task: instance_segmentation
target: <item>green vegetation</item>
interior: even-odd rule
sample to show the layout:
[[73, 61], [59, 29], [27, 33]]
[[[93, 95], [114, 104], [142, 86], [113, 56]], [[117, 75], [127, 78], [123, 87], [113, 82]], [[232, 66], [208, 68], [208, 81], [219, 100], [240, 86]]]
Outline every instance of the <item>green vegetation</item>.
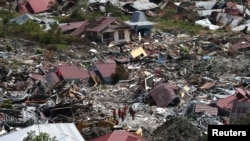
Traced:
[[31, 131], [26, 134], [28, 134], [27, 137], [24, 138], [23, 141], [57, 141], [56, 137], [49, 137], [51, 136], [47, 133], [42, 133], [44, 132], [39, 133], [39, 136], [38, 134], [37, 136], [35, 131]]
[[248, 113], [244, 116], [243, 116], [240, 118], [234, 121], [232, 124], [239, 125], [249, 125], [250, 123], [250, 113]]
[[184, 32], [189, 33], [192, 35], [194, 35], [198, 33], [200, 32], [198, 31], [204, 30], [204, 28], [198, 25], [194, 25], [194, 23], [190, 23], [183, 21], [168, 20], [164, 20], [160, 19], [162, 20], [157, 19], [155, 20], [156, 19], [152, 20], [157, 23], [155, 26], [156, 29], [159, 29], [163, 31], [172, 32], [176, 32], [180, 33]]
[[118, 81], [119, 83], [119, 80], [127, 80], [129, 76], [129, 73], [128, 73], [123, 65], [118, 65], [115, 70], [115, 73], [111, 75], [113, 85], [114, 83], [115, 85]]
[[0, 103], [0, 108], [2, 108], [13, 109], [13, 106], [11, 101], [10, 100], [6, 100]]

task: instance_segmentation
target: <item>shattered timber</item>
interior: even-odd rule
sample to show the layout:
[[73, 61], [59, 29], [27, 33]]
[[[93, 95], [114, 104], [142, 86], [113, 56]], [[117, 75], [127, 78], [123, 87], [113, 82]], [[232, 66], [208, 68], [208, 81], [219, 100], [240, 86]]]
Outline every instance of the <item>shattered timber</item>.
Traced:
[[[222, 125], [233, 124], [250, 112], [250, 38], [248, 34], [249, 18], [248, 3], [242, 5], [232, 2], [203, 1], [175, 3], [170, 1], [152, 0], [153, 1], [143, 0], [130, 1], [124, 0], [105, 0], [98, 2], [89, 0], [88, 12], [100, 11], [105, 13], [105, 7], [109, 4], [119, 7], [122, 12], [130, 15], [131, 19], [126, 21], [119, 20], [108, 14], [101, 18], [69, 23], [60, 23], [58, 27], [65, 35], [78, 37], [82, 39], [89, 39], [83, 44], [72, 43], [64, 50], [57, 50], [45, 48], [35, 41], [20, 38], [10, 37], [0, 38], [0, 78], [1, 82], [0, 89], [0, 140], [13, 140], [22, 141], [29, 131], [45, 132], [59, 140], [98, 141], [122, 141], [126, 139], [145, 141], [205, 141], [207, 137], [207, 131], [208, 125]], [[204, 28], [200, 34], [193, 35], [189, 33], [176, 31], [170, 32], [155, 29], [156, 23], [146, 18], [163, 17], [170, 12], [165, 8], [172, 8], [178, 11], [170, 18], [191, 22]], [[31, 19], [36, 22], [44, 24], [49, 27], [51, 20], [39, 19], [39, 13], [48, 12], [48, 4], [39, 8], [37, 0], [31, 0], [26, 3], [19, 3], [15, 6], [27, 13], [10, 20], [16, 24], [24, 24], [24, 19]], [[63, 4], [62, 11], [72, 6], [75, 2], [71, 1]], [[194, 12], [187, 12], [194, 8]], [[161, 12], [157, 13], [157, 7]]]

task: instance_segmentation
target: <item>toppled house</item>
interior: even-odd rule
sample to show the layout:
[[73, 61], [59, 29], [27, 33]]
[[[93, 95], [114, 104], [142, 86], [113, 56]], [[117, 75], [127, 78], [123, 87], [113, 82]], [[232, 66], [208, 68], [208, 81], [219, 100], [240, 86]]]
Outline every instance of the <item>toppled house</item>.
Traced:
[[107, 44], [113, 41], [116, 42], [130, 42], [130, 36], [132, 27], [120, 21], [113, 17], [103, 17], [105, 18], [94, 19], [85, 21], [80, 27], [75, 29], [74, 31], [70, 33], [72, 35], [79, 36], [85, 35], [85, 36], [93, 41], [97, 41], [102, 43], [106, 43]]
[[147, 56], [147, 54], [145, 50], [141, 47], [137, 47], [137, 48], [132, 49], [130, 53], [132, 59], [141, 59]]
[[116, 64], [114, 63], [95, 63], [95, 65], [88, 69], [88, 70], [90, 74], [92, 79], [96, 82], [100, 82], [102, 84], [111, 84], [112, 82], [112, 77], [111, 77], [114, 72], [115, 74]]
[[50, 124], [38, 124], [30, 126], [8, 134], [1, 136], [0, 135], [0, 140], [8, 140], [23, 141], [24, 138], [27, 137], [29, 132], [34, 131], [35, 131], [35, 135], [37, 135], [42, 132], [42, 133], [46, 133], [49, 134], [50, 137], [54, 137], [59, 141], [66, 141], [64, 140], [71, 141], [76, 141], [74, 140], [81, 141], [85, 141], [85, 140], [79, 132], [74, 123], [52, 123]]
[[133, 33], [138, 35], [140, 33], [142, 37], [150, 37], [151, 33], [151, 29], [153, 25], [154, 25], [156, 24], [152, 22], [147, 20], [146, 16], [145, 16], [144, 12], [140, 11], [137, 11], [133, 12], [131, 19], [129, 21], [125, 21], [125, 23], [134, 27], [133, 32]]
[[245, 6], [241, 5], [236, 4], [238, 3], [228, 2], [227, 2], [207, 1], [209, 2], [196, 2], [197, 11], [201, 19], [196, 21], [195, 24], [197, 24], [210, 29], [211, 30], [216, 30], [225, 27], [230, 30], [235, 31], [239, 31], [243, 30], [248, 23], [246, 18], [249, 13], [248, 9], [247, 9], [243, 7]]
[[152, 98], [156, 104], [156, 105], [160, 107], [173, 106], [177, 106], [180, 102], [180, 97], [177, 96], [173, 88], [174, 87], [167, 83], [163, 83], [159, 84], [153, 87], [149, 92], [150, 97], [152, 97]]

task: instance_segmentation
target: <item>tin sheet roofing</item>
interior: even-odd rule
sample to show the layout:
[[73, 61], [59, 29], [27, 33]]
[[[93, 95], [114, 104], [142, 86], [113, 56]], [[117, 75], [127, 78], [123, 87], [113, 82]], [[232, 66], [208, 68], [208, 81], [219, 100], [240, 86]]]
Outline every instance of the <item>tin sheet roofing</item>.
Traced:
[[150, 0], [138, 0], [134, 2], [131, 6], [137, 10], [146, 10], [153, 9], [158, 7], [158, 5], [154, 3], [149, 1]]
[[43, 124], [33, 125], [22, 129], [2, 136], [0, 138], [1, 141], [23, 141], [23, 140], [27, 135], [27, 133], [33, 130], [34, 131], [35, 131], [37, 135], [39, 132], [43, 132], [47, 133], [52, 137], [57, 137], [55, 138], [59, 141], [85, 141], [74, 124], [74, 123], [53, 123], [48, 124]]
[[124, 130], [116, 130], [107, 134], [96, 138], [91, 140], [92, 141], [147, 141], [142, 138], [138, 136], [137, 136], [134, 134]]
[[209, 113], [211, 115], [217, 115], [218, 113], [218, 108], [216, 107], [212, 107], [208, 105], [196, 104], [195, 107], [195, 113], [204, 112]]
[[221, 99], [220, 98], [217, 102], [217, 106], [223, 109], [230, 110], [232, 109], [233, 103], [237, 101], [244, 102], [250, 102], [250, 98], [241, 97], [243, 98], [241, 98], [237, 97], [237, 94], [232, 94], [234, 95], [231, 95], [225, 98]]
[[65, 32], [63, 31], [73, 30], [80, 27], [83, 23], [86, 23], [83, 21], [78, 22], [66, 23], [60, 26], [61, 31], [62, 31]]
[[90, 26], [92, 27], [89, 27], [86, 29], [87, 31], [100, 32], [103, 30], [113, 22], [115, 21], [115, 18], [111, 17], [104, 17], [106, 18], [99, 19], [95, 21], [92, 21], [91, 25]]
[[43, 12], [49, 9], [49, 2], [52, 0], [29, 0], [28, 3], [32, 9], [34, 13], [38, 13]]

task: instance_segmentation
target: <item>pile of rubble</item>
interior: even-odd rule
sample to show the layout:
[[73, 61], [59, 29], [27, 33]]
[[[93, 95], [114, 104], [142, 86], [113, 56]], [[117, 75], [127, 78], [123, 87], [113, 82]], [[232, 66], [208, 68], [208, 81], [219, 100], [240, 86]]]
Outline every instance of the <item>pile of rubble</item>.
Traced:
[[[144, 130], [143, 137], [149, 140], [162, 140], [162, 138], [172, 140], [177, 136], [176, 140], [188, 140], [189, 135], [191, 140], [203, 140], [207, 129], [207, 125], [212, 124], [223, 124], [224, 117], [230, 117], [226, 114], [219, 115], [218, 109], [224, 109], [216, 102], [231, 95], [232, 96], [236, 93], [244, 93], [246, 99], [249, 91], [249, 83], [250, 67], [249, 50], [243, 52], [234, 48], [235, 41], [244, 39], [243, 34], [224, 34], [219, 36], [213, 35], [190, 37], [185, 38], [162, 33], [156, 38], [150, 41], [145, 39], [141, 41], [110, 47], [105, 46], [96, 48], [90, 52], [83, 52], [80, 45], [70, 47], [70, 51], [61, 52], [53, 52], [53, 57], [49, 59], [42, 54], [37, 54], [38, 46], [34, 43], [27, 43], [23, 46], [24, 40], [7, 39], [2, 43], [4, 56], [1, 59], [2, 63], [1, 68], [1, 103], [0, 107], [1, 119], [1, 125], [6, 133], [16, 129], [29, 126], [33, 124], [42, 123], [72, 122], [78, 125], [83, 121], [90, 123], [103, 120], [108, 120], [114, 122], [114, 110], [123, 109], [124, 107], [131, 108], [135, 112], [135, 116], [125, 110], [126, 114], [124, 119], [118, 117], [116, 125], [136, 127], [142, 127]], [[112, 59], [119, 63], [124, 64], [125, 68], [130, 72], [128, 80], [121, 80], [115, 85], [97, 83], [101, 81], [91, 76], [86, 79], [82, 77], [72, 80], [63, 75], [63, 71], [59, 68], [64, 64], [72, 66], [76, 66], [84, 70], [91, 70], [92, 66], [99, 62], [103, 62], [109, 64]], [[86, 126], [79, 129], [85, 139], [90, 139], [102, 135], [110, 131], [110, 128], [108, 128]], [[12, 40], [18, 41], [16, 49], [10, 52], [4, 51], [4, 46], [12, 44]], [[128, 58], [134, 55], [132, 52], [139, 47], [139, 54], [130, 62]], [[64, 79], [59, 79], [54, 75], [61, 74]], [[34, 49], [29, 51], [30, 46]], [[69, 75], [73, 72], [67, 72]], [[95, 131], [98, 128], [99, 132]], [[145, 55], [141, 57], [144, 52]]]

